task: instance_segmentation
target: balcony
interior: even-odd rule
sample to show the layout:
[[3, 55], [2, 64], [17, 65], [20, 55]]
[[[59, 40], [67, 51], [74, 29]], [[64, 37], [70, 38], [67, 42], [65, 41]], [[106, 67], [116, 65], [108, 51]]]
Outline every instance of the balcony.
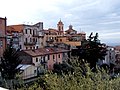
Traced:
[[55, 41], [53, 39], [49, 39], [45, 41], [48, 43], [53, 43]]
[[38, 33], [37, 34], [33, 34], [33, 37], [43, 37], [43, 35]]
[[24, 42], [24, 45], [28, 45], [31, 46], [36, 44], [36, 42]]

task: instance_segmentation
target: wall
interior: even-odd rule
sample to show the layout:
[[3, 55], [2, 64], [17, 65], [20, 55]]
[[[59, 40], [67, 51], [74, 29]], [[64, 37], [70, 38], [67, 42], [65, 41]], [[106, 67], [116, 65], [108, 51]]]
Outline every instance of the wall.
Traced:
[[26, 79], [37, 76], [37, 67], [36, 67], [32, 65], [31, 65], [25, 69], [22, 74], [22, 78], [25, 79]]
[[6, 18], [0, 18], [0, 56], [1, 58], [6, 47], [6, 37], [5, 39], [6, 31]]
[[[57, 54], [53, 54], [50, 55], [50, 59], [48, 61], [47, 65], [49, 70], [52, 70], [53, 69], [53, 65], [56, 63], [62, 63], [63, 59], [62, 61], [63, 57], [63, 54], [61, 53]], [[53, 60], [53, 55], [54, 55], [54, 59]], [[60, 54], [60, 59], [59, 57]]]

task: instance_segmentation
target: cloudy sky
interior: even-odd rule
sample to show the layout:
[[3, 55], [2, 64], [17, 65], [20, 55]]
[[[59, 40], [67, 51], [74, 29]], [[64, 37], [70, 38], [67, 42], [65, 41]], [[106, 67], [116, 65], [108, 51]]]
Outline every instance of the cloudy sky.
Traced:
[[99, 33], [99, 37], [102, 42], [109, 43], [119, 43], [120, 45], [120, 0], [0, 0], [0, 17], [7, 17], [8, 25], [19, 24], [23, 24], [21, 23], [28, 24], [33, 24], [41, 21], [42, 22], [44, 23], [44, 28], [56, 28], [56, 26], [57, 22], [61, 19], [63, 21], [65, 30], [67, 29], [70, 24], [72, 24], [74, 29], [78, 31], [78, 32], [83, 31], [87, 33], [87, 35], [88, 37], [91, 32], [98, 33]]

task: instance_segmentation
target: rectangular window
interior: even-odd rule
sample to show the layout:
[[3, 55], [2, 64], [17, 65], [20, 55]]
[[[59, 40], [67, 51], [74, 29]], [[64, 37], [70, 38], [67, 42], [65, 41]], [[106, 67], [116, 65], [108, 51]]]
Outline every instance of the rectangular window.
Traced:
[[25, 42], [27, 43], [27, 38], [25, 38]]
[[58, 42], [58, 38], [56, 41]]
[[37, 39], [36, 37], [36, 41], [37, 43]]
[[30, 37], [30, 42], [32, 42], [32, 39]]
[[62, 41], [62, 39], [59, 40]]
[[36, 49], [38, 49], [38, 46], [36, 46]]
[[49, 61], [50, 57], [48, 54], [48, 59]]
[[35, 30], [33, 30], [33, 35], [35, 35]]
[[60, 59], [60, 54], [58, 56]]
[[35, 38], [33, 38], [33, 42], [35, 42]]
[[34, 70], [34, 73], [38, 72], [36, 71], [38, 70]]
[[38, 58], [36, 58], [36, 62], [38, 62]]
[[26, 51], [28, 48], [29, 47], [26, 47]]
[[27, 29], [25, 29], [25, 34], [27, 34]]
[[56, 41], [56, 36], [55, 39]]
[[32, 34], [32, 30], [30, 28], [30, 34]]
[[22, 49], [22, 47], [23, 46], [19, 45], [19, 48]]
[[53, 59], [55, 59], [55, 56], [53, 54]]

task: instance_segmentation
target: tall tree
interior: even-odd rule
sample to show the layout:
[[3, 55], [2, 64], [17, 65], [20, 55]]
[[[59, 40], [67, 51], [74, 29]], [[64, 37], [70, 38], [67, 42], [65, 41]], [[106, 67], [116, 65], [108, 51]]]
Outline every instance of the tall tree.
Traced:
[[76, 56], [79, 56], [79, 60], [83, 59], [89, 63], [91, 68], [91, 69], [96, 67], [96, 62], [98, 62], [98, 60], [104, 60], [106, 54], [107, 48], [106, 50], [106, 45], [101, 43], [99, 39], [98, 38], [98, 34], [97, 32], [95, 36], [93, 36], [93, 33], [91, 33], [87, 40], [83, 41], [81, 47], [77, 49], [77, 50], [73, 52], [74, 55], [74, 52], [76, 52]]
[[19, 72], [20, 68], [17, 68], [18, 66], [21, 62], [21, 60], [19, 58], [18, 51], [20, 50], [15, 50], [13, 47], [12, 43], [12, 39], [11, 38], [10, 44], [5, 51], [4, 51], [2, 59], [1, 57], [0, 69], [2, 78], [6, 80], [10, 80], [14, 79], [16, 74]]

